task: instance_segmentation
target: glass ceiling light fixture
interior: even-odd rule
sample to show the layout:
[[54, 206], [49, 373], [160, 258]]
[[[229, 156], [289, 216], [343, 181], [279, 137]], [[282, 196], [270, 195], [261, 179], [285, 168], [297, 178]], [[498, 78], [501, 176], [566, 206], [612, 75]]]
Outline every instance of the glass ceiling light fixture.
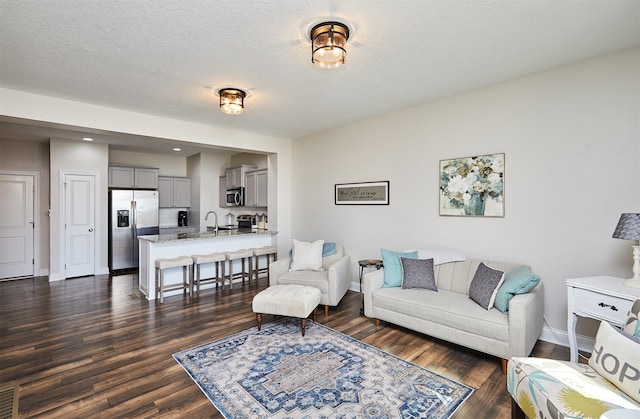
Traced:
[[244, 98], [246, 97], [246, 93], [242, 90], [234, 88], [223, 88], [217, 91], [220, 98], [219, 106], [221, 111], [226, 114], [233, 115], [239, 115], [243, 113], [244, 109]]
[[310, 32], [310, 36], [312, 49], [312, 62], [322, 68], [334, 68], [338, 67], [345, 62], [346, 54], [346, 43], [349, 38], [349, 30], [347, 26], [339, 22], [331, 21], [318, 24], [313, 27]]

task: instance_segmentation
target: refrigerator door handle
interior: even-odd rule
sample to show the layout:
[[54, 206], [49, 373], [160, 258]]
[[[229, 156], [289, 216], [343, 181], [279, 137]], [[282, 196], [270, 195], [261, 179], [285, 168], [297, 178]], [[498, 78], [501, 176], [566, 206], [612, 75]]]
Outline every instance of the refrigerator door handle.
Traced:
[[136, 201], [131, 201], [131, 205], [132, 211], [131, 210], [132, 215], [131, 230], [131, 237], [134, 241], [136, 237]]

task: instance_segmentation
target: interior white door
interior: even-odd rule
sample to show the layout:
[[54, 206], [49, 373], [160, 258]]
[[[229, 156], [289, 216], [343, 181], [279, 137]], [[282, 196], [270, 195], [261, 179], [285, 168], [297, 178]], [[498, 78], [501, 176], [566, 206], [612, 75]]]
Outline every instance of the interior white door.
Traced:
[[26, 175], [19, 175], [1, 174], [0, 179], [0, 279], [27, 276], [34, 276], [34, 266], [33, 262], [34, 252], [34, 177]]
[[66, 174], [65, 180], [65, 277], [72, 277], [94, 275], [95, 271], [95, 177], [91, 175]]

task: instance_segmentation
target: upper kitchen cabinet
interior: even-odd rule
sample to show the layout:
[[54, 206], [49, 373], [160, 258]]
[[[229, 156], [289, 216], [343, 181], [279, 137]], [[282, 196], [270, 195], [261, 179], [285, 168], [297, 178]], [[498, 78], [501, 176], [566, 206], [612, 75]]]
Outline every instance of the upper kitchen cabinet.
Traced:
[[190, 178], [174, 177], [159, 177], [158, 181], [159, 199], [159, 207], [164, 208], [186, 208], [191, 206], [191, 182]]
[[224, 209], [227, 205], [226, 196], [226, 176], [220, 176], [219, 179], [219, 207]]
[[109, 166], [108, 187], [119, 188], [154, 189], [158, 189], [158, 179], [159, 169], [153, 168], [137, 168], [131, 167]]
[[250, 207], [268, 207], [268, 169], [247, 172], [245, 181], [246, 185], [245, 194], [245, 206]]
[[255, 169], [257, 166], [247, 165], [242, 165], [238, 167], [227, 168], [225, 171], [226, 183], [226, 189], [231, 189], [236, 188], [245, 187], [245, 176], [248, 170]]

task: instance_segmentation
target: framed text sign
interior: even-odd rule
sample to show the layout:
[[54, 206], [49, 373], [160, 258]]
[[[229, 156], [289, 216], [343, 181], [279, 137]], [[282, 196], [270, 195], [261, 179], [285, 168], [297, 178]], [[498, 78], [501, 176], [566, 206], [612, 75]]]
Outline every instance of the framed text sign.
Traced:
[[378, 182], [369, 182], [342, 184], [335, 184], [335, 205], [389, 205], [389, 181], [380, 181]]

